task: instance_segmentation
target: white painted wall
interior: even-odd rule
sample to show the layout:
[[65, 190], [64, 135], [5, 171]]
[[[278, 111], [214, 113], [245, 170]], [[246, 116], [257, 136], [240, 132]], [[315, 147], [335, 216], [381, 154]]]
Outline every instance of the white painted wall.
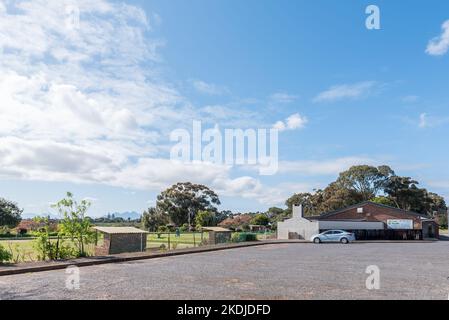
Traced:
[[311, 221], [303, 217], [303, 211], [302, 206], [293, 206], [293, 217], [282, 222], [278, 222], [278, 229], [277, 233], [278, 239], [289, 240], [289, 232], [297, 233], [303, 239], [309, 241], [312, 236], [319, 233], [320, 230], [342, 229], [343, 230], [383, 230], [385, 225], [381, 222], [345, 221]]
[[302, 206], [295, 206], [292, 208], [293, 212], [293, 217], [284, 221], [278, 223], [277, 231], [278, 239], [287, 240], [289, 239], [289, 232], [297, 233], [302, 239], [309, 240], [312, 235], [319, 233], [319, 225], [318, 221], [312, 221], [308, 220], [303, 217], [303, 210]]
[[345, 230], [384, 230], [384, 224], [381, 222], [366, 222], [340, 221], [336, 220], [334, 221], [319, 221], [319, 229], [322, 230], [340, 229]]

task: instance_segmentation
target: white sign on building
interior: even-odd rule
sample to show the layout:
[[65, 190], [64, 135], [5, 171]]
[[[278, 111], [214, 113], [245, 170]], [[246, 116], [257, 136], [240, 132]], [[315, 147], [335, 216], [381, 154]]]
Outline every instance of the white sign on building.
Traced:
[[413, 220], [397, 219], [390, 219], [392, 220], [387, 220], [387, 225], [389, 229], [409, 230], [413, 230]]

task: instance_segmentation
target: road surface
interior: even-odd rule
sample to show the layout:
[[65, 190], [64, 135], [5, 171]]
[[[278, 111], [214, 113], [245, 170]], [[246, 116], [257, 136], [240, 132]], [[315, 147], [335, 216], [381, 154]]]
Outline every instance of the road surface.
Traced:
[[[80, 276], [79, 289], [70, 290], [65, 287], [69, 275], [64, 270], [0, 277], [0, 299], [172, 299], [439, 299], [447, 300], [449, 296], [449, 242], [442, 242], [432, 243], [359, 243], [349, 245], [333, 244], [316, 245], [312, 244], [279, 244], [163, 258], [126, 263], [102, 265], [80, 268]], [[380, 290], [368, 290], [366, 286], [367, 275], [366, 268], [373, 265], [378, 267], [380, 272]]]

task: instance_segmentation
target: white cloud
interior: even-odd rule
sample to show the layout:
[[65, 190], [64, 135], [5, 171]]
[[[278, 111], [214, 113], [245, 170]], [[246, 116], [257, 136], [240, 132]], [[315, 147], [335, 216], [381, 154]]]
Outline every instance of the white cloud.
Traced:
[[273, 128], [278, 130], [281, 131], [290, 130], [294, 130], [304, 128], [308, 121], [307, 117], [302, 116], [298, 113], [296, 113], [287, 118], [285, 121], [280, 121], [276, 122], [273, 126]]
[[286, 161], [280, 162], [279, 167], [279, 173], [294, 173], [302, 175], [335, 175], [350, 168], [351, 166], [358, 165], [378, 165], [382, 163], [379, 160], [366, 157], [344, 157], [340, 158], [332, 159], [321, 161]]
[[53, 182], [58, 181], [67, 181], [78, 183], [102, 184], [124, 188], [160, 191], [174, 183], [181, 181], [190, 181], [194, 183], [201, 183], [210, 186], [224, 196], [236, 196], [264, 201], [275, 191], [271, 188], [264, 187], [258, 179], [245, 176], [231, 179], [231, 166], [200, 162], [186, 163], [177, 162], [167, 159], [143, 157], [132, 163], [115, 148], [87, 150], [78, 146], [50, 141], [27, 141], [19, 138], [3, 137], [0, 141], [0, 178], [12, 178]]
[[219, 86], [214, 84], [204, 82], [204, 81], [199, 80], [195, 80], [192, 82], [194, 87], [198, 92], [209, 95], [221, 95], [229, 93], [229, 89], [223, 86]]
[[297, 95], [293, 95], [283, 92], [279, 92], [271, 95], [269, 98], [272, 101], [270, 102], [279, 103], [291, 103], [297, 100], [298, 98], [298, 96]]
[[[254, 194], [254, 181], [232, 179], [228, 167], [204, 164], [175, 164], [164, 158], [170, 131], [183, 125], [190, 126], [192, 118], [201, 116], [175, 88], [163, 80], [158, 69], [161, 60], [157, 50], [165, 41], [150, 38], [151, 20], [157, 25], [161, 23], [161, 18], [153, 14], [149, 20], [144, 10], [118, 2], [78, 0], [45, 1], [41, 0], [0, 2], [0, 68], [0, 178], [81, 183], [95, 183], [128, 188], [157, 190], [182, 180], [208, 184], [230, 193], [235, 189], [245, 190], [242, 195]], [[68, 28], [66, 7], [77, 5], [81, 14], [79, 28]], [[226, 89], [198, 82], [196, 87], [215, 94]], [[208, 119], [219, 118], [211, 108]], [[242, 122], [249, 114], [239, 113]]]
[[442, 34], [439, 36], [429, 41], [429, 42], [426, 49], [426, 53], [430, 55], [438, 56], [446, 54], [449, 49], [449, 20], [448, 20], [443, 23], [442, 28]]
[[428, 126], [429, 125], [428, 121], [428, 117], [426, 113], [421, 113], [423, 114], [420, 114], [419, 118], [419, 122], [418, 126], [421, 128], [424, 128]]
[[345, 84], [333, 86], [327, 90], [321, 93], [314, 98], [314, 102], [331, 102], [340, 100], [345, 99], [354, 99], [366, 96], [377, 86], [377, 83], [373, 81], [366, 81], [353, 84]]
[[449, 117], [440, 116], [440, 117], [431, 116], [426, 113], [421, 113], [419, 117], [418, 126], [418, 127], [423, 129], [426, 128], [435, 127], [449, 123]]
[[413, 103], [419, 100], [420, 97], [415, 95], [407, 95], [409, 96], [405, 96], [401, 98], [401, 101], [405, 103]]

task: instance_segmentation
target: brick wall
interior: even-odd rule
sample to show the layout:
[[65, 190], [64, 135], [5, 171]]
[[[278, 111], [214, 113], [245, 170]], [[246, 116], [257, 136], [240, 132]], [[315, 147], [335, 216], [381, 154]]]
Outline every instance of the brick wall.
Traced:
[[[372, 222], [376, 222], [380, 221], [385, 223], [391, 219], [399, 219], [414, 220], [414, 229], [422, 229], [421, 221], [419, 217], [415, 215], [407, 213], [406, 211], [402, 211], [392, 208], [390, 208], [369, 203], [367, 203], [356, 207], [347, 209], [342, 211], [338, 213], [325, 218], [319, 220], [338, 220], [336, 219], [357, 220], [363, 219], [366, 221]], [[358, 208], [363, 208], [363, 213], [358, 213]]]
[[95, 254], [96, 256], [100, 256], [109, 255], [110, 239], [110, 235], [108, 234], [104, 234], [104, 238], [102, 246], [96, 246], [95, 249]]
[[124, 253], [146, 251], [147, 234], [104, 234], [104, 242], [102, 246], [97, 246], [95, 250], [95, 255], [104, 255]]

